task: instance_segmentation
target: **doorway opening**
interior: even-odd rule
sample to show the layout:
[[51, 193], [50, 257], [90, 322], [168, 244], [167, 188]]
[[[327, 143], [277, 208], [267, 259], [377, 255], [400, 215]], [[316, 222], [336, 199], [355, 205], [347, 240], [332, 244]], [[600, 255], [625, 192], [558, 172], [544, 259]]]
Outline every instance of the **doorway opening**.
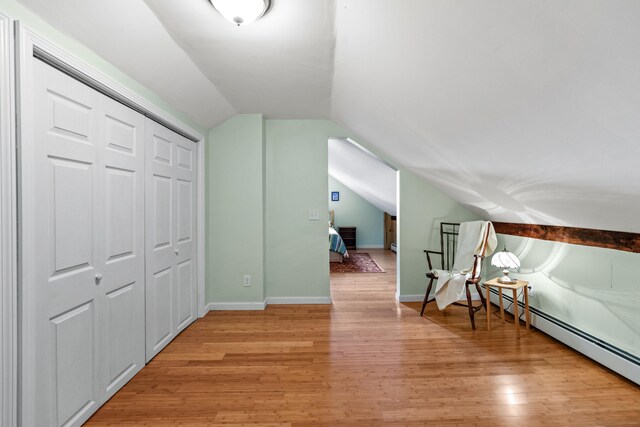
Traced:
[[382, 274], [374, 280], [389, 284], [389, 297], [394, 297], [397, 288], [396, 271], [397, 256], [399, 251], [397, 227], [399, 216], [398, 169], [349, 138], [336, 137], [328, 139], [328, 196], [330, 259], [329, 265], [332, 300], [336, 294], [335, 283], [364, 283], [375, 278], [360, 276], [356, 273]]

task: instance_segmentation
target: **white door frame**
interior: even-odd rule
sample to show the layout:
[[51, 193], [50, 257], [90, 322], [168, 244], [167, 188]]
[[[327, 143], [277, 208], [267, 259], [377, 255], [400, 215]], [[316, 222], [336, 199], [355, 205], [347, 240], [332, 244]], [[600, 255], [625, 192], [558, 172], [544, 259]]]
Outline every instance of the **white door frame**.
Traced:
[[[198, 144], [199, 168], [197, 179], [197, 266], [198, 312], [200, 316], [204, 315], [204, 240], [205, 236], [204, 223], [204, 136], [136, 93], [58, 47], [25, 26], [16, 21], [16, 43], [17, 116], [18, 130], [17, 134], [18, 158], [30, 158], [33, 147], [32, 120], [33, 103], [31, 93], [34, 55], [97, 90], [179, 133]], [[21, 299], [16, 303], [17, 295], [13, 294], [10, 302], [25, 307], [30, 306], [34, 286], [33, 279], [34, 247], [37, 243], [37, 238], [34, 234], [34, 218], [23, 213], [21, 217], [21, 227], [18, 231], [18, 250], [20, 254], [18, 285], [21, 290]], [[18, 400], [20, 419], [23, 425], [31, 425], [32, 415], [27, 405], [21, 405], [25, 397], [33, 395], [34, 379], [32, 379], [34, 360], [27, 360], [20, 354], [20, 371], [18, 379], [21, 386], [21, 395]], [[36, 192], [33, 183], [33, 172], [19, 164], [18, 171], [12, 170], [12, 174], [20, 185], [17, 202], [21, 212], [33, 212], [32, 199]], [[21, 348], [26, 348], [31, 338], [28, 331], [33, 331], [32, 321], [23, 311], [19, 320], [14, 312], [12, 320], [18, 325]], [[14, 340], [9, 350], [14, 352], [18, 350]], [[2, 210], [4, 220], [5, 208], [4, 191]], [[2, 133], [2, 138], [8, 137]]]
[[0, 426], [7, 427], [17, 425], [17, 407], [17, 336], [16, 332], [17, 322], [16, 240], [16, 226], [15, 155], [14, 86], [13, 63], [13, 36], [11, 19], [0, 13], [0, 340]]

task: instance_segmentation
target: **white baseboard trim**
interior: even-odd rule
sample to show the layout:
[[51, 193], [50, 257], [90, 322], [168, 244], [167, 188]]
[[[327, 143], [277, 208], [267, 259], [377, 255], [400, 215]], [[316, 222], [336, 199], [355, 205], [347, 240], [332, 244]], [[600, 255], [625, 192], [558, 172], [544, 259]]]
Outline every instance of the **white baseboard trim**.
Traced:
[[205, 308], [205, 312], [214, 311], [260, 311], [265, 309], [269, 305], [281, 305], [286, 304], [290, 305], [321, 304], [332, 304], [332, 301], [330, 297], [269, 297], [263, 302], [216, 302], [207, 304]]
[[266, 306], [266, 301], [264, 302], [233, 302], [211, 303], [207, 304], [206, 311], [240, 311], [244, 310], [249, 311], [253, 310], [255, 311], [264, 310]]
[[364, 249], [384, 249], [384, 245], [357, 245], [357, 250]]
[[396, 300], [399, 302], [422, 302], [424, 299], [424, 294], [420, 295], [400, 295], [396, 293]]
[[[640, 385], [640, 366], [633, 362], [588, 340], [565, 328], [532, 312], [531, 315], [531, 325], [541, 331], [563, 343], [586, 356], [610, 369], [639, 385]], [[491, 298], [492, 303], [498, 306], [499, 302], [498, 296], [492, 293]], [[523, 314], [524, 308], [520, 304], [519, 314]], [[513, 312], [512, 306], [506, 311]], [[507, 300], [511, 302], [511, 297]]]
[[266, 301], [267, 305], [298, 304], [332, 304], [332, 301], [330, 297], [268, 297]]

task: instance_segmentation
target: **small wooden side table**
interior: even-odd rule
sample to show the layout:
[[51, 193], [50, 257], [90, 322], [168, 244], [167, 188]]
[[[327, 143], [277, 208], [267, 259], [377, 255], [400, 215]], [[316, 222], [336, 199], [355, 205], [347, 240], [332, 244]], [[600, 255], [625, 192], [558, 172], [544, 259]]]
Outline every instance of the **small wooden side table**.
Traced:
[[[504, 289], [512, 290], [514, 303], [513, 302], [516, 334], [517, 339], [520, 339], [520, 330], [517, 297], [518, 290], [522, 288], [524, 292], [525, 316], [526, 329], [530, 329], [530, 317], [528, 295], [528, 286], [529, 282], [520, 280], [513, 284], [500, 283], [497, 277], [488, 281], [483, 284], [486, 290], [487, 308], [490, 306], [490, 288], [495, 286], [499, 291], [499, 300], [501, 316], [504, 323], [505, 319], [502, 293]], [[487, 311], [487, 330], [491, 331], [491, 314], [489, 308]]]

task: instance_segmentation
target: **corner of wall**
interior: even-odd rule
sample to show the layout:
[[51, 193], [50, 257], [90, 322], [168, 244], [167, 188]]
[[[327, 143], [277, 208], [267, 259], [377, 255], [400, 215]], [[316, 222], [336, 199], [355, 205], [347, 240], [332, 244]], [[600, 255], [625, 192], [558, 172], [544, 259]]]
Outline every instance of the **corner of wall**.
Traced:
[[428, 249], [438, 249], [439, 224], [443, 221], [465, 221], [479, 219], [477, 215], [446, 195], [412, 172], [401, 168], [399, 172], [400, 200], [398, 226], [398, 243], [400, 250], [398, 261], [400, 298], [424, 294], [426, 287], [426, 273], [428, 268], [423, 250]]
[[[265, 298], [265, 173], [264, 120], [262, 114], [245, 114], [234, 116], [210, 131], [207, 160], [207, 215], [208, 219], [207, 242], [207, 303], [234, 303], [248, 304], [263, 303]], [[251, 276], [251, 286], [244, 286], [243, 279], [246, 274]]]

